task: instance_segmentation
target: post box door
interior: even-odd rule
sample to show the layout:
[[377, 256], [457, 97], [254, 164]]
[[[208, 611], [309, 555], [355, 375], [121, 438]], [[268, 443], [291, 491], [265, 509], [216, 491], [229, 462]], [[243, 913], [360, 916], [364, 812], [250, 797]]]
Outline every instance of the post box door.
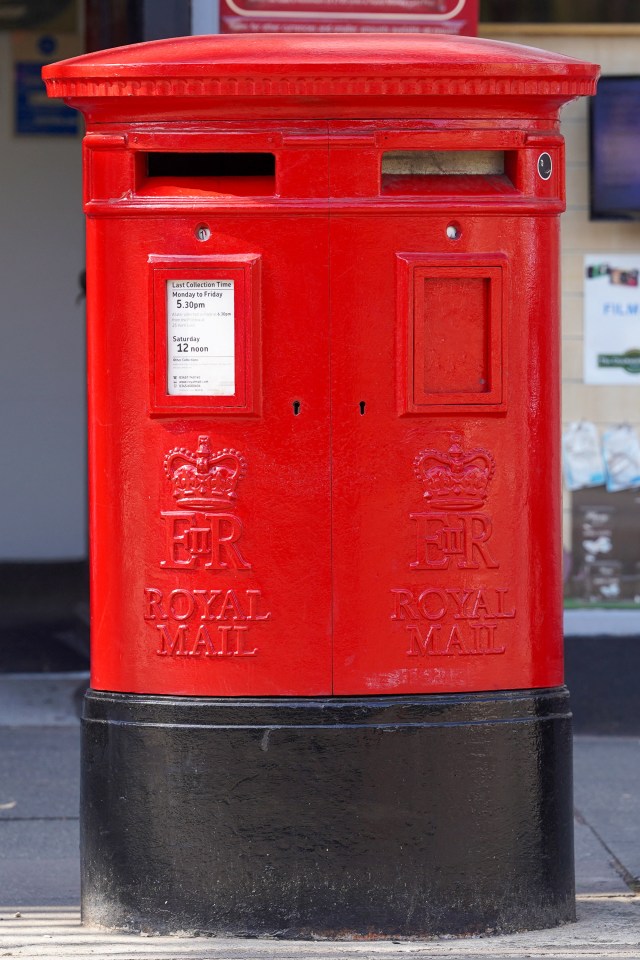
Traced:
[[[211, 241], [201, 242], [197, 228], [203, 217], [139, 216], [124, 223], [112, 217], [88, 222], [90, 248], [97, 261], [94, 318], [90, 347], [94, 374], [91, 393], [93, 507], [93, 589], [94, 617], [92, 684], [101, 689], [209, 696], [319, 695], [331, 693], [329, 370], [327, 273], [328, 227], [326, 214], [254, 218], [227, 209], [213, 220]], [[165, 384], [174, 374], [167, 361], [167, 336], [189, 346], [208, 330], [206, 296], [223, 291], [208, 313], [232, 315], [235, 323], [235, 396], [211, 397], [188, 389], [168, 396]], [[199, 363], [174, 369], [203, 377]], [[148, 338], [139, 317], [150, 316]], [[127, 637], [140, 637], [140, 643], [124, 645]], [[206, 317], [199, 327], [191, 314]]]
[[553, 448], [558, 412], [556, 395], [540, 395], [540, 383], [552, 382], [553, 350], [540, 345], [539, 330], [554, 343], [554, 270], [545, 265], [545, 248], [554, 247], [557, 228], [553, 218], [464, 216], [461, 236], [449, 237], [450, 214], [405, 212], [363, 216], [333, 211], [331, 228], [332, 296], [334, 694], [435, 692], [542, 687], [561, 682], [561, 624], [547, 615], [560, 588], [559, 551], [545, 533], [559, 518], [552, 483], [532, 489], [537, 471], [558, 472], [558, 461], [545, 452]]

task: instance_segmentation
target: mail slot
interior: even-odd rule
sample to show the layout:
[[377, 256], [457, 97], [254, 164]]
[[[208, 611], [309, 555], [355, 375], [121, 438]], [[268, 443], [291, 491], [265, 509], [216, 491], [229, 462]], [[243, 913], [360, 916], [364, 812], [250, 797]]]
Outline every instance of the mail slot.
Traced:
[[162, 931], [380, 937], [516, 930], [573, 918], [569, 711], [562, 666], [558, 337], [558, 220], [564, 205], [564, 157], [557, 112], [563, 103], [594, 91], [596, 68], [555, 54], [470, 38], [293, 35], [274, 37], [192, 37], [103, 51], [44, 68], [48, 90], [85, 114], [84, 185], [87, 212], [92, 580], [92, 669], [84, 716], [83, 905], [85, 923]]

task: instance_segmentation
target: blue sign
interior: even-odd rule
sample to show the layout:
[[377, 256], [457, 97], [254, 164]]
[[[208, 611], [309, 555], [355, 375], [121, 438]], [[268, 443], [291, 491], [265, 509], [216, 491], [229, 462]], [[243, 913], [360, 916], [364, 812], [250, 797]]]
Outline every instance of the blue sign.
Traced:
[[76, 136], [79, 131], [79, 116], [77, 112], [66, 105], [62, 101], [48, 98], [44, 83], [41, 77], [43, 62], [16, 62], [14, 69], [15, 99], [15, 133], [21, 134], [63, 135]]

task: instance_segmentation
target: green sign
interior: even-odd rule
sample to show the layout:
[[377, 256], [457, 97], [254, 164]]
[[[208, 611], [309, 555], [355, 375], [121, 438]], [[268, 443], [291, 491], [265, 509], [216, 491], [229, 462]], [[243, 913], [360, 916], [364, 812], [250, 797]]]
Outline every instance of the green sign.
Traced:
[[620, 368], [631, 374], [640, 374], [640, 349], [627, 350], [624, 354], [598, 354], [597, 359], [597, 365], [601, 368]]

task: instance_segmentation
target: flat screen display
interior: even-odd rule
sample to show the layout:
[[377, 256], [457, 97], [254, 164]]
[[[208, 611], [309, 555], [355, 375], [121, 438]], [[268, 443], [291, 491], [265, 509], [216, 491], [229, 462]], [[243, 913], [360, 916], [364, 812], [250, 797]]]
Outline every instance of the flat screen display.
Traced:
[[591, 219], [640, 219], [640, 76], [610, 76], [599, 79], [597, 96], [592, 98], [590, 106], [591, 187]]

